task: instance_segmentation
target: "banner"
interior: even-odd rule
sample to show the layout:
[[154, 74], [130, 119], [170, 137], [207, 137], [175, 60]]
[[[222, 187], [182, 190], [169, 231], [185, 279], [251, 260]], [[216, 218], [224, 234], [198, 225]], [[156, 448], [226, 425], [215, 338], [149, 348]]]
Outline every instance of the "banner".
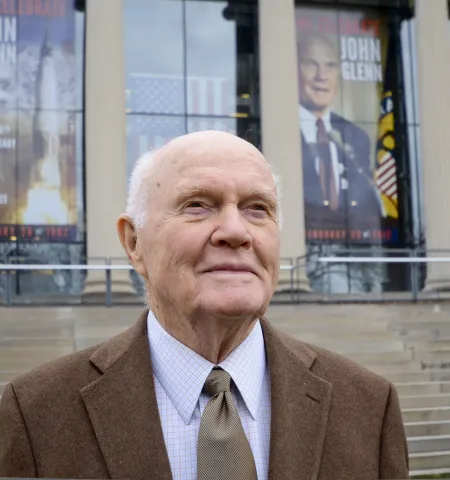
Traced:
[[13, 241], [20, 240], [36, 242], [60, 241], [74, 241], [77, 234], [78, 206], [82, 199], [77, 191], [76, 150], [80, 148], [76, 141], [77, 133], [77, 116], [76, 93], [75, 22], [74, 2], [70, 0], [10, 0], [0, 2], [0, 241]]
[[393, 87], [386, 85], [386, 71], [391, 66], [386, 59], [390, 39], [386, 23], [381, 15], [351, 10], [296, 7], [299, 99], [299, 118], [301, 137], [306, 237], [309, 244], [390, 244], [398, 242], [397, 171], [394, 151], [395, 139], [393, 116]]

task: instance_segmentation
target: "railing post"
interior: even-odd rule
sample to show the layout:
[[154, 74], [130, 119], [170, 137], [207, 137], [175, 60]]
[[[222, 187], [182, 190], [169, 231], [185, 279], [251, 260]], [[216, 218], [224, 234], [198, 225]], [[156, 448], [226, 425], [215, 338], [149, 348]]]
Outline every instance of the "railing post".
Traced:
[[[418, 270], [418, 266], [417, 262], [413, 261], [412, 262], [411, 267], [410, 272], [411, 270], [411, 277], [413, 300], [414, 303], [417, 303], [418, 299], [418, 276], [417, 274]], [[416, 256], [415, 251], [415, 249], [411, 249], [410, 252], [410, 257], [413, 258]]]
[[291, 302], [293, 303], [295, 302], [294, 283], [294, 278], [295, 262], [293, 258], [291, 258], [291, 271], [289, 272], [291, 277]]
[[331, 294], [331, 275], [330, 270], [331, 266], [330, 262], [328, 262], [326, 263], [327, 273], [327, 297], [326, 297], [329, 301]]
[[10, 306], [12, 305], [11, 276], [10, 270], [6, 270], [6, 276], [5, 295], [5, 302], [6, 306]]
[[106, 306], [111, 307], [112, 305], [112, 297], [111, 278], [111, 270], [108, 265], [106, 268]]

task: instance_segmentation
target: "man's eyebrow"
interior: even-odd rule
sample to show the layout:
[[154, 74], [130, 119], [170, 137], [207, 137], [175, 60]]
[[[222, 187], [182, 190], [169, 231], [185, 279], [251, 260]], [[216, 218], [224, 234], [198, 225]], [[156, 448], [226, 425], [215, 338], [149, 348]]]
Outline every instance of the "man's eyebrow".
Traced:
[[[177, 202], [181, 202], [194, 197], [211, 197], [211, 198], [219, 196], [218, 193], [206, 187], [198, 186], [180, 186], [177, 193], [176, 198]], [[276, 188], [269, 190], [264, 190], [254, 189], [241, 201], [246, 201], [249, 199], [258, 199], [267, 203], [270, 208], [276, 211], [278, 206]]]
[[178, 190], [176, 198], [180, 200], [187, 199], [197, 196], [209, 196], [213, 193], [207, 189], [208, 188], [197, 186], [190, 186], [192, 187], [185, 186], [181, 186]]
[[272, 208], [276, 210], [278, 205], [277, 198], [276, 188], [273, 189], [269, 191], [253, 190], [249, 196], [251, 198], [258, 198], [264, 201]]

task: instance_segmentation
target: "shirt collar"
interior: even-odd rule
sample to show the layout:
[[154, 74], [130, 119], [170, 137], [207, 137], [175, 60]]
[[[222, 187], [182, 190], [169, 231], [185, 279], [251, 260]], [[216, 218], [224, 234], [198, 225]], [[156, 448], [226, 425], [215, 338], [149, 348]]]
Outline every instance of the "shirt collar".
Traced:
[[[189, 424], [200, 396], [204, 384], [210, 372], [215, 365], [204, 358], [171, 336], [160, 324], [150, 309], [147, 319], [147, 328], [153, 372], [183, 420], [185, 424]], [[258, 321], [247, 338], [235, 349], [228, 356], [219, 366], [229, 373], [237, 387], [251, 415], [255, 420], [259, 402], [261, 390], [266, 370], [266, 359], [264, 341], [261, 325]]]
[[[317, 121], [317, 117], [311, 112], [301, 105], [299, 105], [299, 117], [302, 122], [311, 122], [315, 125]], [[328, 109], [322, 117], [322, 119], [327, 130], [331, 129], [331, 113]]]

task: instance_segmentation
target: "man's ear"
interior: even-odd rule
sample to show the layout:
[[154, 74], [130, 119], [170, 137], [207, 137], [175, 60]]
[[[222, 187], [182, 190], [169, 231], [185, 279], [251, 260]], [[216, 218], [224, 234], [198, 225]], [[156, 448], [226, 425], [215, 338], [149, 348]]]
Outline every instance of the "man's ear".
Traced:
[[117, 223], [117, 230], [120, 241], [128, 257], [130, 262], [133, 266], [138, 274], [145, 278], [148, 278], [144, 260], [139, 247], [137, 231], [131, 218], [125, 214], [119, 216]]

